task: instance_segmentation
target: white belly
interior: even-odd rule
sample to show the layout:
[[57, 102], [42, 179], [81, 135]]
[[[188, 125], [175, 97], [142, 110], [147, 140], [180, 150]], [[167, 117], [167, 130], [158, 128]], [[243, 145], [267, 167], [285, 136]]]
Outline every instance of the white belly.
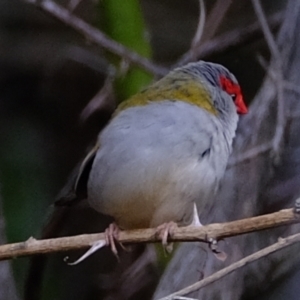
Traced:
[[219, 181], [223, 174], [226, 166], [229, 153], [229, 147], [214, 147], [215, 143], [224, 139], [221, 125], [216, 124], [207, 113], [188, 104], [182, 103], [175, 104], [167, 102], [162, 105], [151, 105], [145, 114], [145, 107], [134, 108], [125, 111], [114, 119], [99, 136], [100, 148], [96, 155], [90, 175], [88, 187], [88, 196], [90, 204], [98, 211], [113, 216], [120, 227], [125, 229], [157, 226], [165, 222], [173, 221], [181, 225], [188, 225], [192, 219], [193, 203], [197, 202], [197, 209], [201, 212], [206, 202], [210, 200], [215, 192]]

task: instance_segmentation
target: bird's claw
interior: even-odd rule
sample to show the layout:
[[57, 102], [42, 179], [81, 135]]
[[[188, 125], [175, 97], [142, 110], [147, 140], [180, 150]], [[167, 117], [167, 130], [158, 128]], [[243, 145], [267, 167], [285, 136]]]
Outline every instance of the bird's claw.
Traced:
[[[113, 253], [117, 258], [119, 260], [118, 252], [117, 250], [115, 241], [118, 241], [119, 230], [118, 226], [114, 223], [113, 223], [109, 225], [109, 227], [105, 230], [104, 235], [104, 240], [100, 240], [95, 242], [87, 252], [74, 262], [70, 263], [66, 261], [70, 258], [66, 257], [65, 260], [68, 264], [69, 265], [76, 265], [78, 264], [94, 253], [98, 250], [106, 245], [107, 246], [111, 245], [110, 246]], [[120, 243], [119, 243], [122, 248], [125, 249], [125, 247]]]
[[111, 250], [118, 260], [119, 260], [118, 251], [116, 245], [116, 240], [122, 249], [126, 250], [122, 243], [118, 242], [119, 234], [120, 230], [116, 223], [111, 223], [107, 229], [105, 231], [105, 237], [106, 245], [109, 246], [110, 246]]
[[105, 242], [104, 240], [100, 240], [93, 243], [93, 244], [90, 249], [86, 252], [78, 259], [74, 262], [68, 262], [69, 257], [65, 257], [64, 261], [68, 263], [66, 264], [73, 266], [78, 264], [94, 253], [98, 250], [105, 246]]
[[168, 237], [173, 237], [171, 236], [175, 233], [174, 232], [176, 228], [177, 230], [178, 226], [175, 222], [169, 222], [158, 226], [156, 230], [156, 233], [159, 238], [160, 239], [161, 239], [164, 250], [166, 250], [167, 253], [171, 253], [173, 249], [173, 243], [169, 243], [168, 241]]

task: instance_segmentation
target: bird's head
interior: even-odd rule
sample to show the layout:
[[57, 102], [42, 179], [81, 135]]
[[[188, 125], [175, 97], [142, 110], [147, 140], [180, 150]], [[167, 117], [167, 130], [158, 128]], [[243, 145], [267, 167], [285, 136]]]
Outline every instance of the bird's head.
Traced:
[[209, 88], [209, 93], [211, 93], [213, 97], [211, 97], [213, 104], [216, 109], [221, 108], [224, 103], [222, 103], [224, 97], [218, 97], [215, 92], [216, 91], [221, 92], [222, 96], [228, 95], [232, 100], [235, 105], [238, 114], [246, 114], [248, 111], [244, 101], [240, 86], [237, 80], [233, 74], [229, 72], [226, 68], [221, 65], [209, 62], [199, 61], [200, 62], [191, 63], [177, 70], [181, 70], [181, 72], [194, 76], [198, 77], [203, 84]]

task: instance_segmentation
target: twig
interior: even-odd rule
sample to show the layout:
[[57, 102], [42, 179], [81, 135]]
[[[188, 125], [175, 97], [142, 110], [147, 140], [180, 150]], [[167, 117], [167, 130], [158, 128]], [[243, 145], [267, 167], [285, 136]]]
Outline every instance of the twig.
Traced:
[[109, 38], [105, 34], [74, 15], [70, 11], [50, 0], [22, 0], [25, 2], [36, 6], [45, 12], [49, 14], [62, 22], [75, 30], [84, 36], [90, 41], [125, 59], [134, 64], [139, 66], [152, 73], [156, 75], [163, 76], [168, 72], [168, 69], [162, 67], [154, 64], [146, 58], [141, 56], [137, 53], [130, 50], [124, 46]]
[[203, 37], [203, 41], [205, 41], [209, 40], [214, 37], [218, 29], [221, 25], [232, 3], [232, 0], [216, 0], [214, 4], [208, 16]]
[[82, 111], [80, 115], [80, 121], [84, 123], [93, 114], [97, 111], [108, 111], [111, 115], [116, 107], [113, 89], [114, 74], [109, 75], [106, 79], [103, 86], [102, 87], [98, 92], [89, 102]]
[[260, 0], [252, 0], [252, 3], [259, 22], [261, 26], [263, 32], [269, 48], [273, 57], [277, 62], [281, 62], [281, 55], [278, 48], [274, 38], [269, 27], [268, 22], [264, 13], [261, 5]]
[[201, 38], [203, 34], [204, 26], [205, 26], [206, 14], [205, 5], [203, 0], [199, 0], [199, 9], [200, 11], [199, 15], [199, 19], [197, 29], [194, 37], [192, 41], [191, 48], [191, 53], [195, 49], [200, 45]]
[[174, 297], [188, 294], [206, 286], [220, 279], [242, 267], [257, 260], [291, 245], [300, 242], [300, 233], [293, 235], [286, 238], [279, 238], [277, 243], [275, 243], [272, 245], [254, 253], [240, 260], [221, 270], [216, 272], [210, 276], [187, 287], [181, 290], [160, 299], [158, 300], [169, 300], [176, 299]]
[[[200, 227], [191, 226], [185, 227], [181, 227], [175, 230], [169, 241], [196, 241], [207, 242], [211, 238], [218, 240], [224, 238], [275, 227], [300, 222], [300, 216], [294, 213], [294, 209], [285, 209], [274, 213], [245, 219], [226, 223], [218, 223]], [[69, 237], [42, 240], [38, 240], [31, 238], [24, 242], [4, 245], [0, 246], [0, 260], [10, 259], [15, 257], [66, 251], [89, 247], [99, 240], [104, 240], [104, 232], [97, 234], [87, 234]], [[161, 242], [157, 236], [155, 227], [149, 229], [145, 229], [126, 231], [121, 231], [119, 235], [119, 241], [124, 244], [141, 243], [146, 243]]]
[[[261, 28], [258, 22], [256, 22], [244, 28], [238, 28], [225, 33], [210, 40], [206, 41], [194, 50], [194, 55], [196, 59], [203, 58], [223, 52], [233, 47], [236, 47], [246, 43], [261, 33]], [[268, 23], [270, 24], [271, 28], [275, 29], [282, 23], [283, 17], [283, 13], [279, 12], [268, 18]], [[177, 65], [183, 65], [192, 60], [192, 54], [189, 50], [187, 53], [182, 56], [176, 64]]]
[[287, 90], [292, 91], [299, 94], [300, 96], [300, 87], [290, 82], [286, 81], [284, 81], [284, 88]]
[[[260, 64], [268, 74], [275, 82], [276, 79], [276, 75], [273, 69], [269, 67], [267, 61], [260, 55], [258, 55], [258, 61]], [[285, 80], [283, 80], [283, 88], [286, 90], [292, 91], [300, 94], [300, 87], [296, 85], [293, 83], [289, 82]]]
[[79, 5], [82, 1], [83, 0], [70, 0], [68, 4], [68, 9], [73, 12]]
[[273, 145], [273, 151], [275, 155], [275, 163], [280, 159], [281, 145], [283, 138], [285, 122], [286, 122], [284, 101], [283, 66], [281, 55], [274, 38], [269, 27], [268, 23], [259, 0], [252, 0], [252, 3], [259, 22], [260, 24], [272, 56], [273, 61], [272, 65], [273, 71], [273, 75], [277, 90], [277, 115], [276, 126], [274, 136], [272, 141]]
[[[230, 7], [231, 1], [225, 0], [221, 0], [217, 1], [212, 10], [209, 17], [207, 24], [205, 24], [206, 16], [204, 1], [200, 0], [200, 12], [198, 26], [196, 33], [191, 44], [190, 48], [175, 65], [177, 66], [182, 65], [191, 61], [197, 60], [199, 53], [199, 49], [202, 49], [202, 45], [200, 43], [201, 39], [204, 35], [204, 41], [209, 40], [215, 33], [218, 27], [221, 23], [229, 7]], [[207, 29], [204, 33], [204, 26]], [[216, 21], [216, 16], [218, 17]]]
[[175, 300], [196, 300], [198, 299], [188, 297], [176, 296], [172, 299]]
[[[266, 60], [260, 55], [259, 54], [258, 59], [258, 60], [260, 64], [265, 70], [270, 77], [271, 78], [272, 78], [274, 82], [278, 81], [277, 75], [274, 69], [268, 67], [268, 64]], [[282, 88], [281, 86], [280, 89], [294, 92], [300, 95], [300, 87], [296, 85], [293, 83], [287, 81], [282, 78], [279, 83], [282, 84]], [[273, 138], [273, 142], [267, 143], [262, 146], [255, 147], [254, 149], [259, 148], [263, 149], [257, 155], [263, 152], [265, 152], [271, 149], [276, 141], [274, 143], [274, 139]], [[251, 154], [250, 157], [247, 157], [248, 152], [253, 152], [252, 148], [250, 150], [243, 154], [241, 158], [239, 158], [235, 159], [233, 165], [237, 164], [246, 159], [251, 159], [254, 155]], [[298, 117], [297, 113], [292, 115], [290, 114], [286, 116], [289, 118], [296, 118]], [[284, 116], [283, 118], [284, 118], [282, 122], [285, 122], [285, 112], [283, 112]], [[278, 85], [276, 89], [279, 89]], [[282, 106], [283, 104], [283, 99], [282, 101]], [[280, 134], [279, 132], [278, 135]]]
[[272, 142], [269, 142], [262, 144], [255, 147], [251, 148], [243, 153], [244, 154], [239, 154], [229, 161], [228, 166], [230, 168], [245, 161], [253, 158], [266, 152], [271, 150], [273, 145]]

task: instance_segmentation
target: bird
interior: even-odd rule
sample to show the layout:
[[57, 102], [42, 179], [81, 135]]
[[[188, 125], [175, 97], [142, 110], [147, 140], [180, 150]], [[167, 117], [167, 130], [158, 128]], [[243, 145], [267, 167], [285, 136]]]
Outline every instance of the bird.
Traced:
[[202, 212], [209, 201], [213, 200], [226, 168], [237, 126], [239, 114], [246, 114], [248, 109], [244, 101], [240, 86], [235, 76], [227, 69], [219, 64], [202, 61], [197, 61], [175, 69], [162, 78], [120, 104], [103, 130], [99, 133], [96, 145], [83, 161], [73, 185], [73, 197], [61, 198], [55, 204], [59, 206], [68, 205], [79, 200], [86, 199], [91, 207], [103, 214], [113, 217], [114, 222], [106, 231], [106, 243], [111, 245], [113, 252], [118, 253], [113, 241], [117, 238], [119, 230], [139, 229], [153, 227], [157, 228], [163, 244], [167, 245], [167, 238], [176, 226], [201, 225], [198, 214]]

